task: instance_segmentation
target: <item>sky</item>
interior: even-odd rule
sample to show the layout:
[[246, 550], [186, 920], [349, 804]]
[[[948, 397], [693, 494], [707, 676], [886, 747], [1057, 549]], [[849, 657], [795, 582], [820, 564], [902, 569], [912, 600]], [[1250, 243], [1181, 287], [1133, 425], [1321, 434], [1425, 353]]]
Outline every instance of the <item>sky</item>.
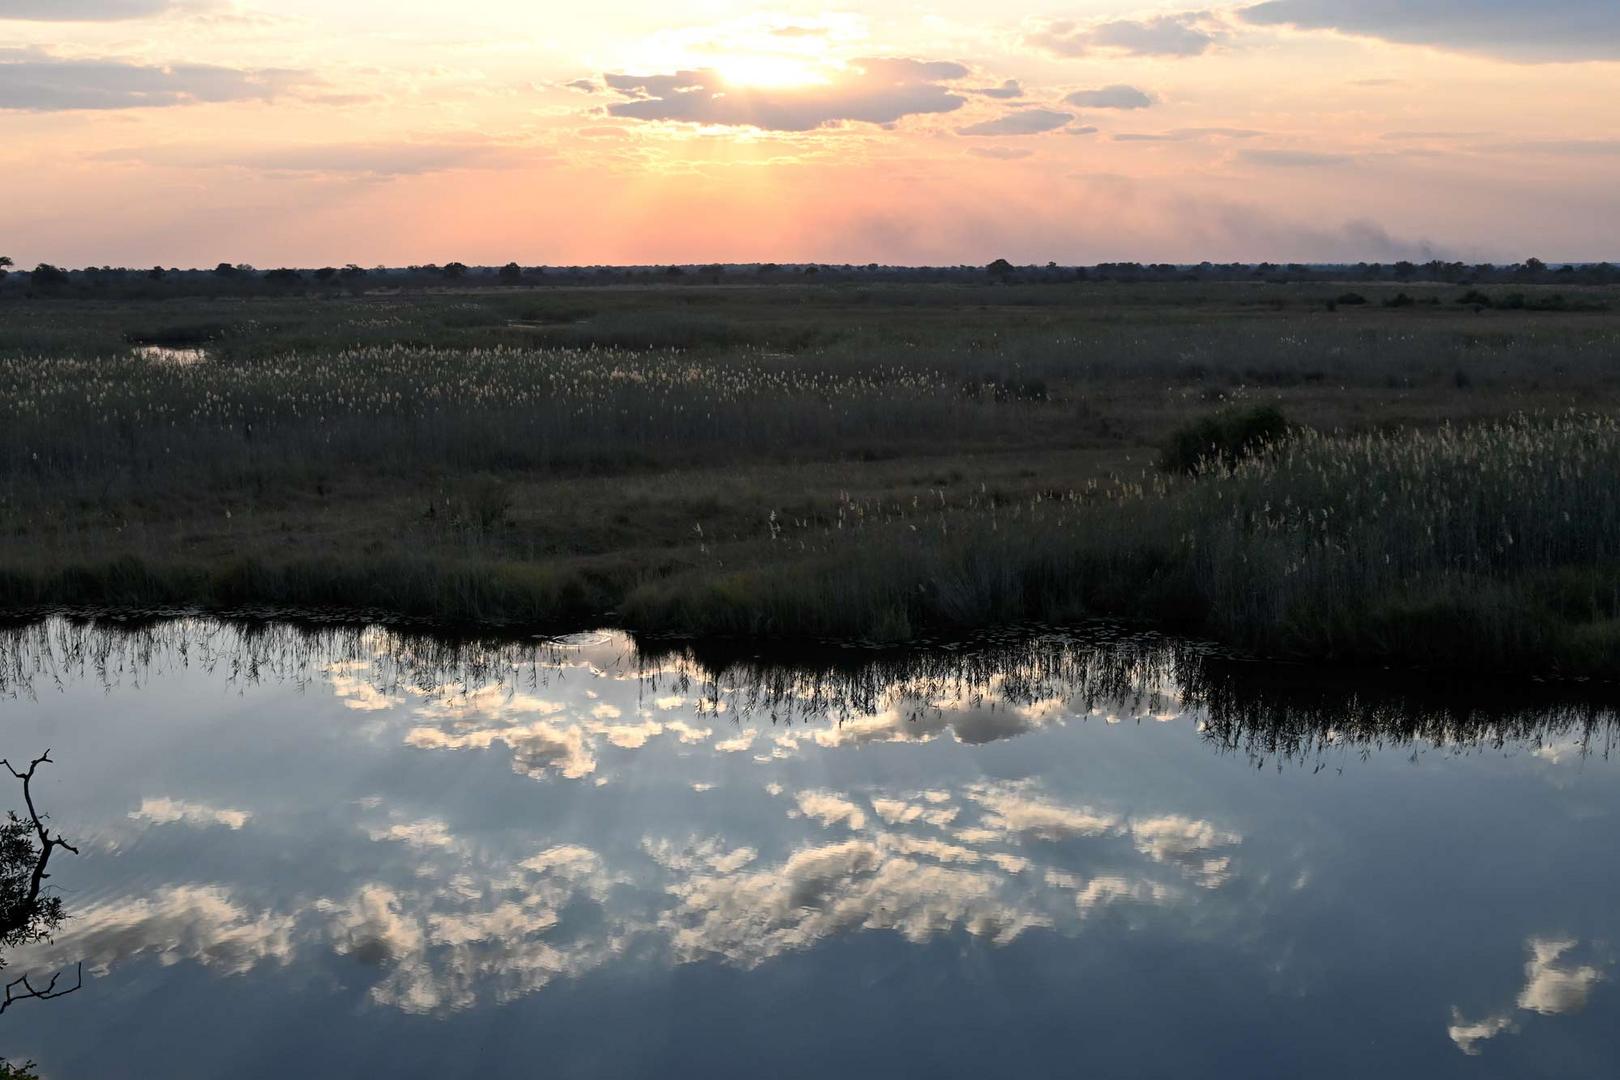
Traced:
[[0, 251], [23, 265], [278, 265], [443, 263], [553, 265], [798, 261], [904, 264], [1247, 261], [1620, 260], [1620, 2], [1613, 0], [1244, 0], [1201, 7], [1130, 0], [872, 0], [863, 4], [472, 0], [0, 0]]

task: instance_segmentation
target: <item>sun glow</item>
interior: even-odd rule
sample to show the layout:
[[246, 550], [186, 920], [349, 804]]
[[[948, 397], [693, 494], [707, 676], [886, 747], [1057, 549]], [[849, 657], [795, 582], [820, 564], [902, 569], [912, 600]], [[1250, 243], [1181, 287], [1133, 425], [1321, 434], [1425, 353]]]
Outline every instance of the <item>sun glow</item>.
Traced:
[[718, 56], [709, 64], [729, 86], [768, 89], [784, 89], [823, 85], [830, 81], [827, 71], [803, 59], [780, 55], [752, 54]]

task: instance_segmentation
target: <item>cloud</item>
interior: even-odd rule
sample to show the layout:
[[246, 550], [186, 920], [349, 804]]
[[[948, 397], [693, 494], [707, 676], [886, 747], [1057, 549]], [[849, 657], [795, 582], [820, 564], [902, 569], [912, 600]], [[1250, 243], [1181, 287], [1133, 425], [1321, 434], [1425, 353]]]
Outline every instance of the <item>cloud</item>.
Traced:
[[945, 85], [968, 76], [968, 69], [960, 64], [889, 58], [860, 59], [822, 85], [773, 88], [729, 86], [718, 72], [708, 69], [649, 76], [610, 74], [603, 76], [608, 88], [629, 99], [607, 106], [609, 115], [639, 120], [750, 127], [780, 131], [808, 131], [843, 122], [889, 124], [911, 115], [949, 113], [965, 105], [966, 99]]
[[1026, 36], [1027, 43], [1062, 57], [1088, 56], [1098, 52], [1113, 52], [1127, 55], [1183, 57], [1201, 55], [1221, 40], [1223, 33], [1209, 23], [1208, 16], [1201, 11], [1157, 16], [1142, 20], [1123, 20], [1086, 24], [1063, 20], [1049, 22]]
[[0, 0], [0, 20], [65, 21], [114, 21], [148, 17], [165, 13], [178, 7], [174, 0]]
[[[469, 141], [448, 143], [356, 143], [287, 147], [244, 153], [222, 152], [208, 148], [184, 147], [102, 151], [94, 156], [99, 160], [134, 161], [165, 166], [202, 168], [225, 167], [281, 174], [385, 177], [422, 175], [438, 172], [511, 167], [523, 158], [515, 148], [486, 142]], [[363, 679], [339, 673], [327, 676], [336, 694], [344, 699], [348, 708], [365, 711], [381, 711], [396, 707], [404, 701], [399, 695], [382, 693]]]
[[1120, 133], [1113, 136], [1114, 141], [1123, 142], [1178, 142], [1201, 141], [1216, 139], [1247, 139], [1262, 136], [1264, 132], [1255, 130], [1217, 127], [1201, 127], [1199, 128], [1185, 128], [1159, 133]]
[[865, 828], [866, 820], [864, 812], [854, 803], [832, 792], [820, 791], [805, 791], [798, 793], [796, 799], [799, 810], [806, 816], [817, 821], [827, 829], [841, 822], [853, 831]]
[[1482, 1049], [1480, 1044], [1513, 1027], [1512, 1015], [1491, 1016], [1479, 1021], [1466, 1021], [1458, 1010], [1453, 1009], [1452, 1022], [1448, 1027], [1448, 1035], [1459, 1049], [1467, 1056], [1478, 1056]]
[[101, 975], [125, 961], [144, 955], [156, 956], [164, 965], [190, 960], [229, 974], [244, 974], [265, 960], [288, 964], [293, 958], [295, 920], [289, 916], [249, 911], [223, 886], [183, 885], [162, 888], [150, 898], [113, 900], [77, 911], [56, 939], [20, 950], [15, 957], [18, 967], [57, 968], [82, 960], [89, 969]]
[[752, 847], [727, 848], [719, 838], [708, 838], [677, 844], [665, 839], [643, 838], [642, 848], [653, 860], [666, 869], [679, 873], [705, 873], [728, 874], [736, 873], [757, 858], [758, 851]]
[[1560, 965], [1560, 959], [1577, 945], [1575, 941], [1534, 938], [1529, 943], [1531, 958], [1526, 965], [1526, 984], [1517, 1001], [1518, 1009], [1548, 1015], [1577, 1012], [1584, 1008], [1593, 987], [1603, 979], [1603, 973], [1596, 967]]
[[994, 160], [1017, 160], [1032, 157], [1035, 152], [1027, 148], [994, 146], [992, 147], [970, 147], [967, 152], [974, 156]]
[[1241, 160], [1257, 165], [1288, 168], [1302, 168], [1321, 167], [1347, 164], [1355, 160], [1350, 155], [1286, 149], [1244, 149], [1237, 154]]
[[583, 93], [592, 94], [596, 93], [600, 88], [592, 79], [581, 79], [571, 80], [565, 84], [566, 87]]
[[755, 873], [724, 876], [695, 875], [668, 887], [678, 904], [661, 919], [678, 963], [719, 956], [739, 966], [752, 967], [784, 952], [804, 950], [833, 935], [861, 930], [893, 930], [916, 944], [957, 928], [1003, 945], [1028, 928], [1050, 924], [1043, 916], [1012, 907], [998, 896], [1001, 880], [996, 875], [921, 863], [894, 853], [884, 845], [860, 839], [797, 850], [780, 864]]
[[871, 801], [874, 810], [882, 820], [891, 825], [906, 824], [922, 821], [941, 829], [952, 823], [959, 813], [959, 808], [940, 806], [938, 801], [932, 800], [933, 808], [899, 799], [875, 797]]
[[592, 747], [578, 727], [537, 721], [528, 725], [449, 732], [439, 728], [423, 726], [414, 728], [405, 737], [406, 744], [417, 749], [486, 749], [496, 742], [505, 743], [512, 751], [512, 767], [515, 772], [539, 780], [553, 771], [569, 779], [580, 779], [594, 772], [597, 764]]
[[1151, 107], [1156, 100], [1145, 91], [1129, 85], [1115, 84], [1100, 88], [1075, 91], [1064, 98], [1065, 103], [1081, 107], [1130, 110]]
[[1584, 157], [1620, 155], [1620, 139], [1599, 139], [1545, 139], [1491, 144], [1478, 147], [1481, 151], [1491, 153], [1524, 153]]
[[1010, 113], [998, 118], [982, 122], [958, 129], [958, 134], [966, 136], [1008, 136], [1031, 135], [1048, 132], [1064, 126], [1074, 117], [1070, 113], [1038, 108], [1032, 108]]
[[1229, 875], [1231, 857], [1213, 854], [1216, 850], [1240, 844], [1242, 839], [1240, 835], [1217, 829], [1212, 823], [1179, 815], [1165, 815], [1159, 817], [1135, 820], [1131, 823], [1130, 830], [1134, 845], [1138, 851], [1157, 862], [1176, 865], [1195, 878], [1205, 887], [1215, 888], [1224, 883]]
[[1240, 18], [1258, 25], [1280, 25], [1309, 30], [1329, 30], [1405, 44], [1419, 45], [1525, 63], [1620, 59], [1620, 7], [1611, 0], [1449, 0], [1270, 0], [1241, 10]]
[[995, 87], [973, 89], [970, 92], [978, 95], [995, 99], [1006, 100], [1021, 98], [1025, 94], [1020, 83], [1016, 80], [1008, 79], [999, 86]]
[[457, 842], [444, 821], [436, 819], [425, 819], [420, 821], [395, 824], [385, 829], [370, 829], [366, 831], [371, 840], [381, 842], [397, 842], [420, 848], [432, 848], [451, 849], [457, 846]]
[[1084, 807], [1070, 807], [1027, 794], [1013, 786], [981, 785], [969, 790], [969, 797], [984, 809], [983, 828], [995, 833], [1017, 834], [1040, 840], [1059, 841], [1076, 837], [1100, 837], [1116, 832], [1123, 824], [1117, 816]]
[[[1542, 1015], [1573, 1014], [1584, 1009], [1593, 988], [1606, 977], [1602, 969], [1588, 965], [1572, 965], [1562, 962], [1565, 955], [1578, 946], [1574, 940], [1534, 937], [1525, 944], [1531, 956], [1524, 968], [1526, 982], [1515, 1003], [1517, 1010]], [[1482, 1050], [1482, 1044], [1502, 1033], [1518, 1031], [1518, 1022], [1511, 1008], [1474, 1022], [1466, 1020], [1454, 1006], [1447, 1035], [1466, 1056], [1478, 1056]]]
[[128, 815], [130, 819], [147, 822], [154, 825], [179, 824], [202, 828], [218, 825], [234, 830], [242, 829], [253, 816], [249, 811], [211, 807], [207, 805], [164, 797], [144, 799], [140, 807]]
[[133, 109], [244, 101], [267, 101], [313, 81], [304, 73], [282, 69], [239, 69], [203, 64], [150, 65], [116, 58], [96, 59], [62, 58], [35, 48], [0, 48], [0, 110], [49, 111]]

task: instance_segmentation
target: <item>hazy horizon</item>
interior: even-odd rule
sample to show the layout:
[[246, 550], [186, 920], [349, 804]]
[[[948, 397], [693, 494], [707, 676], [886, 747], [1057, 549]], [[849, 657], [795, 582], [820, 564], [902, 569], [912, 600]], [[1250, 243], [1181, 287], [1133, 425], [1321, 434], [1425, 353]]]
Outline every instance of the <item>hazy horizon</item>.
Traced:
[[1620, 8], [1607, 0], [1276, 0], [1195, 7], [1139, 0], [837, 5], [694, 0], [657, 6], [609, 0], [575, 12], [500, 1], [469, 10], [418, 1], [354, 0], [337, 8], [305, 0], [0, 0], [0, 159], [10, 195], [0, 207], [0, 250], [22, 266], [56, 265], [408, 265], [430, 259], [559, 266], [785, 262], [902, 265], [1228, 262], [1606, 261], [1620, 229]]

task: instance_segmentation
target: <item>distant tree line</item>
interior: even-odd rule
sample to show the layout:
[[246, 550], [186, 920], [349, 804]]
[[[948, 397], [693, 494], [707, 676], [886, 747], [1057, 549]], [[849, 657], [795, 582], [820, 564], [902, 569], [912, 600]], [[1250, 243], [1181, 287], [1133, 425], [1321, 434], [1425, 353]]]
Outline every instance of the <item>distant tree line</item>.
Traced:
[[525, 266], [513, 261], [500, 266], [472, 266], [458, 261], [436, 264], [366, 268], [354, 263], [338, 267], [261, 269], [246, 264], [222, 262], [211, 269], [91, 267], [69, 269], [42, 262], [31, 270], [16, 269], [11, 259], [0, 255], [0, 296], [83, 296], [117, 298], [204, 296], [320, 295], [386, 290], [634, 284], [751, 285], [778, 283], [947, 283], [1062, 284], [1080, 282], [1159, 283], [1184, 282], [1308, 283], [1312, 282], [1437, 283], [1461, 286], [1522, 285], [1598, 286], [1620, 284], [1620, 269], [1609, 263], [1549, 264], [1535, 257], [1515, 264], [1473, 264], [1446, 261], [1336, 264], [1210, 263], [1188, 264], [1117, 262], [1085, 266], [1017, 265], [1000, 258], [986, 266], [915, 267], [872, 264], [775, 263], [625, 266]]

